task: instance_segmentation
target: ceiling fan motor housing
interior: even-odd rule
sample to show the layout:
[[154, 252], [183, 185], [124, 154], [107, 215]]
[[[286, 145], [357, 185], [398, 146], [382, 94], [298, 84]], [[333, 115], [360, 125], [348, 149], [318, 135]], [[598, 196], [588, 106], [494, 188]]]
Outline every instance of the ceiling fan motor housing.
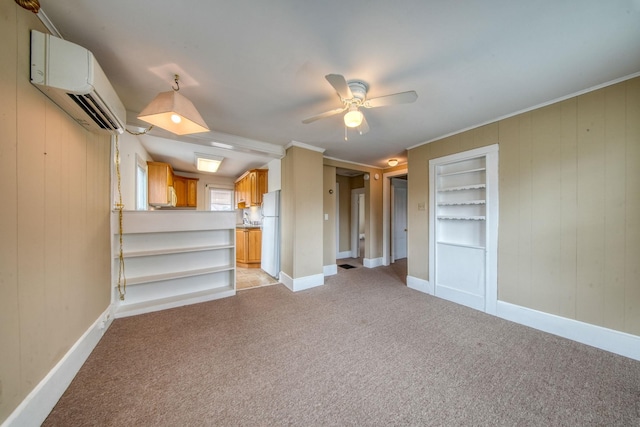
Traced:
[[348, 85], [353, 95], [354, 100], [359, 100], [357, 101], [363, 102], [366, 96], [368, 90], [368, 86], [365, 82], [357, 80], [352, 80], [347, 82]]

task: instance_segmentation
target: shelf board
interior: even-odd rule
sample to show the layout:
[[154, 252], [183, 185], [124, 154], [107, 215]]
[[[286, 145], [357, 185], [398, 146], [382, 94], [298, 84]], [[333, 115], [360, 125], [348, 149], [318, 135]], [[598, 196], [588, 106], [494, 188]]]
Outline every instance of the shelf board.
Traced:
[[453, 187], [443, 188], [436, 190], [439, 192], [444, 192], [457, 191], [475, 189], [482, 189], [486, 188], [486, 184], [482, 183], [483, 184], [476, 184], [460, 186]]
[[486, 200], [467, 200], [469, 201], [451, 202], [438, 202], [437, 205], [440, 206], [454, 206], [475, 205], [482, 205], [486, 204]]
[[223, 287], [202, 291], [183, 294], [175, 296], [162, 298], [140, 302], [127, 304], [126, 301], [120, 302], [116, 310], [115, 317], [118, 318], [141, 314], [203, 302], [227, 297], [235, 295], [236, 291], [233, 285], [229, 285]]
[[456, 243], [441, 241], [437, 241], [436, 243], [438, 244], [452, 246], [467, 248], [474, 249], [483, 249], [481, 250], [487, 249], [483, 246], [472, 245]]
[[483, 221], [487, 218], [484, 216], [464, 216], [446, 215], [437, 216], [438, 221], [439, 220], [470, 220], [479, 221]]
[[482, 167], [484, 168], [480, 168], [465, 170], [454, 172], [453, 172], [438, 174], [438, 177], [443, 177], [457, 175], [470, 173], [486, 171], [486, 168]]
[[[140, 251], [124, 252], [124, 257], [128, 258], [150, 256], [170, 254], [185, 253], [207, 251], [215, 250], [228, 249], [234, 248], [233, 244], [227, 244], [223, 245], [210, 245], [194, 247], [180, 248], [173, 248], [157, 249]], [[118, 254], [114, 254], [114, 258], [118, 258]]]
[[176, 279], [214, 273], [232, 270], [236, 267], [233, 265], [226, 265], [228, 266], [205, 268], [206, 269], [186, 270], [174, 272], [142, 276], [132, 277], [127, 277], [127, 285], [134, 285]]

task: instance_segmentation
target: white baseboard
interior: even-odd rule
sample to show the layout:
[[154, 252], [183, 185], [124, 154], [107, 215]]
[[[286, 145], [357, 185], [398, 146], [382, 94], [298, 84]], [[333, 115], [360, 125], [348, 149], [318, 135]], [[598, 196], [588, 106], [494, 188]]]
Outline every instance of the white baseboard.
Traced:
[[326, 276], [336, 275], [337, 273], [337, 264], [333, 264], [331, 265], [327, 265], [323, 266], [323, 274], [326, 278]]
[[111, 305], [88, 329], [76, 342], [62, 358], [49, 372], [2, 424], [2, 427], [15, 426], [37, 426], [41, 425], [54, 407], [82, 366], [113, 321], [113, 309]]
[[339, 259], [351, 258], [352, 257], [352, 253], [349, 249], [349, 251], [338, 252], [336, 258]]
[[434, 291], [433, 287], [429, 282], [429, 281], [412, 276], [408, 275], [406, 281], [408, 287], [412, 289], [432, 295], [434, 295]]
[[280, 281], [288, 288], [292, 291], [296, 292], [308, 289], [319, 286], [324, 285], [324, 274], [318, 274], [294, 279], [289, 276], [284, 272], [280, 272]]
[[384, 261], [382, 257], [378, 257], [380, 258], [364, 258], [363, 261], [363, 266], [369, 268], [373, 268], [381, 266], [383, 266], [383, 261]]
[[640, 361], [640, 336], [633, 335], [578, 321], [542, 312], [501, 301], [497, 301], [497, 316], [505, 319], [591, 346]]

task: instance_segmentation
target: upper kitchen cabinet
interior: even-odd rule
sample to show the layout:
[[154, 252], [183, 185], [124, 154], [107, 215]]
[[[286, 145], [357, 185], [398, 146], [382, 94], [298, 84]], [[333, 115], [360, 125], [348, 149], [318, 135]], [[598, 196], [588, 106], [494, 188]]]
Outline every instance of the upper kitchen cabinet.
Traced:
[[198, 178], [190, 178], [177, 175], [174, 175], [174, 188], [176, 193], [177, 199], [176, 207], [190, 207], [197, 208], [197, 188]]
[[160, 207], [173, 206], [175, 202], [173, 190], [174, 180], [173, 168], [169, 164], [160, 162], [147, 162], [148, 168], [148, 204], [155, 207]]
[[239, 208], [254, 206], [260, 206], [262, 203], [262, 195], [268, 191], [268, 169], [254, 169], [244, 173], [241, 177], [236, 180], [235, 185], [235, 191], [236, 203]]

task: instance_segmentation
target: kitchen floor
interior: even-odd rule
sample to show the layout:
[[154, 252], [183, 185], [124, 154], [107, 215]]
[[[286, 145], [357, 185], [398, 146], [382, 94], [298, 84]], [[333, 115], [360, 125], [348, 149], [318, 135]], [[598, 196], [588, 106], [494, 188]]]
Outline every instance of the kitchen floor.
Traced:
[[236, 267], [236, 290], [242, 290], [271, 285], [279, 283], [276, 279], [272, 277], [259, 268], [246, 268]]

